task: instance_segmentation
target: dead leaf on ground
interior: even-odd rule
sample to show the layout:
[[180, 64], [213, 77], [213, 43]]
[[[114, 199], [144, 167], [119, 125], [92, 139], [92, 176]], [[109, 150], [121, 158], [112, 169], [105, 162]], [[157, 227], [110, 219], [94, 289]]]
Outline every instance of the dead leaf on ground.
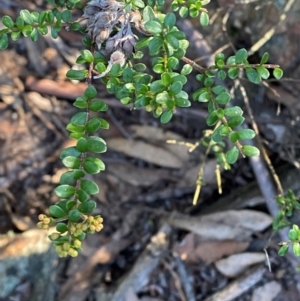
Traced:
[[157, 141], [165, 141], [169, 139], [179, 140], [183, 140], [183, 137], [180, 135], [171, 131], [167, 131], [159, 127], [150, 126], [146, 125], [132, 125], [128, 128], [133, 132], [131, 137], [136, 138], [142, 138], [148, 141], [156, 142]]
[[185, 237], [181, 243], [174, 246], [173, 250], [180, 255], [181, 259], [187, 262], [192, 263], [197, 263], [201, 260], [208, 264], [214, 262], [222, 257], [242, 252], [249, 246], [249, 242], [239, 242], [232, 240], [216, 241], [212, 241], [202, 242], [198, 240], [198, 236], [193, 233], [188, 233]]
[[251, 253], [245, 252], [247, 253], [244, 253], [232, 255], [224, 259], [222, 259], [216, 262], [215, 265], [219, 272], [228, 277], [235, 277], [242, 273], [244, 271], [250, 266], [260, 263], [264, 262], [266, 258], [264, 253]]
[[264, 213], [252, 210], [226, 210], [228, 211], [219, 212], [200, 217], [191, 217], [186, 215], [178, 214], [172, 216], [167, 219], [168, 223], [176, 227], [190, 231], [199, 235], [202, 241], [221, 240], [228, 240], [247, 241], [253, 233], [262, 231], [272, 224], [272, 218], [268, 215]]
[[[210, 160], [206, 160], [204, 167], [203, 179], [204, 185], [207, 184], [216, 184], [216, 174], [215, 172], [217, 163], [216, 159], [208, 159]], [[189, 168], [186, 169], [183, 179], [181, 180], [179, 185], [182, 186], [190, 186], [195, 185], [199, 172], [199, 171], [202, 164], [201, 162], [195, 166], [194, 164]]]
[[144, 125], [133, 125], [129, 127], [133, 132], [132, 136], [135, 138], [143, 138], [146, 142], [158, 145], [167, 150], [177, 157], [183, 161], [187, 161], [189, 159], [190, 155], [186, 146], [182, 145], [174, 144], [170, 144], [166, 142], [168, 140], [185, 141], [184, 137], [178, 134], [171, 131], [167, 131], [161, 128], [152, 126]]
[[178, 168], [182, 167], [182, 161], [176, 156], [160, 147], [152, 145], [148, 143], [141, 141], [129, 140], [122, 138], [107, 139], [108, 150], [109, 149], [120, 152], [132, 157], [144, 160], [144, 161], [155, 164], [161, 166], [171, 168]]
[[280, 293], [281, 289], [281, 285], [276, 281], [271, 281], [255, 289], [253, 293], [251, 301], [271, 301]]
[[138, 301], [140, 300], [135, 293], [132, 287], [130, 287], [125, 294], [124, 299], [124, 301]]
[[157, 170], [148, 168], [144, 168], [133, 166], [132, 164], [119, 162], [117, 163], [111, 162], [107, 167], [108, 171], [121, 180], [128, 184], [135, 186], [143, 186], [147, 187], [152, 185], [160, 179], [163, 178], [168, 178], [166, 173], [163, 172], [163, 170]]

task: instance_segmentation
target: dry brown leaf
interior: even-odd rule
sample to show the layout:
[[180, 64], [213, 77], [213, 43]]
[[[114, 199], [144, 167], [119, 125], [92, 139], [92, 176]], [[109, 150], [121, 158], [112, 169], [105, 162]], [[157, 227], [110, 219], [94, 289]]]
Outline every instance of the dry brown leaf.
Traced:
[[193, 263], [199, 262], [201, 260], [208, 264], [214, 262], [219, 259], [225, 256], [231, 255], [246, 250], [249, 245], [249, 242], [238, 242], [233, 240], [215, 241], [199, 242], [196, 235], [192, 233], [187, 234], [182, 242], [174, 247], [172, 250], [179, 254], [182, 259], [188, 262]]
[[172, 168], [180, 168], [182, 165], [182, 161], [177, 157], [171, 153], [159, 147], [140, 141], [129, 140], [122, 138], [107, 139], [108, 150], [109, 149], [121, 152], [129, 156], [137, 158], [160, 166]]
[[161, 141], [165, 141], [169, 139], [179, 140], [183, 140], [183, 137], [178, 134], [175, 133], [170, 131], [166, 131], [159, 127], [150, 126], [146, 125], [133, 125], [129, 126], [129, 128], [132, 132], [132, 137], [135, 138], [142, 138], [148, 141], [154, 142]]
[[254, 265], [255, 264], [264, 262], [266, 258], [264, 253], [250, 253], [246, 252], [248, 253], [244, 253], [232, 255], [224, 259], [222, 259], [216, 262], [215, 265], [219, 272], [228, 277], [235, 277], [242, 273], [243, 272], [250, 266]]
[[124, 299], [124, 301], [139, 301], [139, 299], [135, 293], [132, 287], [130, 287], [125, 294]]
[[[216, 174], [215, 172], [217, 163], [216, 159], [210, 159], [205, 162], [204, 168], [203, 179], [204, 184], [216, 184]], [[190, 186], [195, 185], [198, 176], [199, 170], [202, 164], [203, 163], [198, 163], [200, 164], [194, 165], [186, 170], [183, 178], [181, 182], [180, 183], [181, 186]]]
[[202, 241], [213, 240], [228, 240], [247, 241], [251, 237], [252, 233], [264, 230], [266, 228], [272, 224], [272, 218], [268, 215], [261, 212], [250, 210], [226, 210], [228, 211], [219, 212], [196, 218], [184, 215], [178, 214], [172, 216], [167, 219], [168, 223], [176, 227], [190, 231], [199, 235]]
[[161, 170], [155, 170], [147, 168], [143, 168], [137, 167], [127, 163], [115, 163], [111, 162], [107, 167], [108, 171], [118, 178], [119, 179], [131, 185], [136, 186], [150, 186], [152, 185], [160, 179], [162, 178], [162, 174]]
[[135, 138], [141, 138], [150, 143], [158, 145], [163, 148], [167, 150], [177, 157], [182, 161], [186, 161], [189, 159], [190, 155], [186, 146], [174, 144], [169, 144], [165, 141], [169, 140], [184, 141], [184, 138], [178, 134], [171, 131], [165, 131], [164, 129], [152, 126], [144, 125], [133, 125], [129, 127], [133, 132], [132, 136]]
[[278, 282], [274, 281], [271, 281], [255, 289], [253, 293], [251, 301], [271, 301], [279, 294], [281, 290], [281, 286]]

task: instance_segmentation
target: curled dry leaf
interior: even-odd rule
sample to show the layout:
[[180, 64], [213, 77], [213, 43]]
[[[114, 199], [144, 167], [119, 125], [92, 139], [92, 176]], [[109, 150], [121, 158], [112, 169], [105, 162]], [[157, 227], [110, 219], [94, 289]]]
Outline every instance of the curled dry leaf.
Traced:
[[193, 233], [189, 233], [180, 244], [175, 245], [173, 251], [179, 254], [182, 260], [192, 263], [197, 263], [201, 260], [208, 264], [220, 259], [225, 256], [231, 255], [246, 250], [249, 245], [249, 242], [238, 242], [233, 240], [215, 241], [209, 241], [203, 242], [199, 241], [198, 236]]
[[202, 241], [215, 240], [222, 240], [231, 239], [239, 241], [248, 241], [253, 233], [266, 229], [272, 222], [272, 218], [268, 215], [264, 213], [252, 210], [226, 210], [228, 211], [219, 212], [196, 218], [185, 215], [179, 214], [174, 215], [168, 218], [167, 222], [176, 227], [190, 231], [199, 235]]
[[177, 157], [171, 153], [161, 148], [142, 141], [129, 140], [122, 138], [113, 138], [107, 140], [108, 149], [109, 149], [121, 152], [129, 156], [143, 160], [150, 163], [157, 164], [155, 165], [171, 168], [178, 168], [182, 167], [182, 161]]
[[219, 272], [228, 277], [235, 277], [242, 273], [243, 272], [250, 266], [260, 263], [264, 262], [266, 258], [264, 253], [240, 253], [242, 254], [238, 254], [232, 255], [224, 259], [222, 259], [216, 262], [215, 265]]
[[281, 289], [281, 285], [276, 281], [271, 281], [255, 289], [253, 293], [251, 301], [271, 301], [280, 293]]

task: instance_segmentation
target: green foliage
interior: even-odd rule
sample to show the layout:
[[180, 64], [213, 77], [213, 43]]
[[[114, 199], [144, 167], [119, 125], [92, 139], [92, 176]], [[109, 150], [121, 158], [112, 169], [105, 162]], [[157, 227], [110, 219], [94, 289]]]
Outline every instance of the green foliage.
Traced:
[[[66, 127], [72, 139], [76, 140], [76, 146], [67, 148], [61, 152], [60, 159], [69, 170], [60, 177], [60, 184], [54, 191], [60, 200], [49, 208], [50, 217], [40, 214], [38, 227], [49, 230], [50, 225], [55, 224], [57, 232], [49, 236], [53, 243], [59, 256], [77, 256], [81, 248], [81, 242], [88, 233], [94, 233], [102, 229], [103, 217], [91, 215], [97, 204], [90, 198], [99, 192], [98, 184], [85, 177], [105, 170], [105, 163], [97, 156], [107, 150], [105, 141], [95, 133], [100, 129], [108, 129], [109, 125], [106, 120], [90, 114], [108, 111], [107, 103], [97, 98], [97, 89], [92, 85], [92, 81], [100, 77], [108, 92], [116, 96], [122, 104], [138, 109], [144, 108], [162, 123], [168, 123], [179, 108], [191, 106], [191, 99], [184, 89], [189, 76], [195, 76], [200, 84], [192, 94], [192, 100], [207, 104], [207, 115], [206, 122], [209, 127], [213, 127], [201, 141], [204, 146], [212, 151], [223, 168], [227, 169], [238, 160], [239, 156], [259, 156], [259, 149], [244, 142], [253, 139], [255, 135], [253, 130], [241, 127], [245, 120], [241, 107], [231, 105], [231, 96], [224, 86], [216, 83], [227, 78], [234, 80], [244, 72], [250, 82], [257, 84], [270, 77], [270, 69], [274, 69], [272, 74], [277, 79], [282, 78], [282, 70], [276, 65], [266, 65], [270, 54], [264, 53], [259, 64], [249, 64], [247, 49], [241, 49], [227, 59], [223, 53], [216, 54], [214, 66], [203, 68], [185, 57], [189, 44], [184, 33], [176, 27], [176, 16], [173, 12], [163, 13], [164, 0], [124, 0], [124, 7], [117, 2], [113, 4], [122, 12], [124, 19], [112, 20], [101, 29], [93, 27], [95, 22], [85, 22], [89, 25], [81, 24], [82, 20], [97, 18], [107, 7], [96, 8], [88, 3], [81, 20], [72, 21], [72, 9], [81, 7], [84, 2], [80, 0], [46, 0], [52, 9], [35, 13], [23, 9], [14, 21], [8, 15], [1, 18], [4, 28], [0, 32], [0, 49], [6, 49], [9, 45], [9, 37], [14, 41], [18, 40], [22, 35], [36, 42], [39, 36], [47, 34], [49, 28], [53, 38], [57, 38], [62, 28], [82, 32], [84, 48], [75, 62], [86, 67], [69, 70], [66, 75], [69, 80], [86, 81], [88, 85], [83, 94], [75, 99], [73, 104], [79, 111], [71, 119]], [[205, 7], [211, 1], [207, 0], [173, 0], [171, 9], [182, 18], [189, 16], [198, 19], [202, 26], [209, 26], [209, 15]], [[289, 198], [284, 198], [284, 208], [274, 223], [274, 230], [286, 225], [285, 217], [290, 211]], [[299, 255], [299, 233], [293, 227], [292, 240], [294, 253]], [[151, 56], [153, 73], [148, 71], [146, 65], [140, 61], [145, 54]], [[131, 32], [132, 25], [145, 36], [138, 39]], [[280, 255], [285, 254], [289, 246], [285, 244], [281, 247]], [[95, 36], [87, 36], [87, 32], [91, 33]], [[109, 32], [105, 38], [105, 30]], [[193, 74], [193, 70], [200, 74]]]

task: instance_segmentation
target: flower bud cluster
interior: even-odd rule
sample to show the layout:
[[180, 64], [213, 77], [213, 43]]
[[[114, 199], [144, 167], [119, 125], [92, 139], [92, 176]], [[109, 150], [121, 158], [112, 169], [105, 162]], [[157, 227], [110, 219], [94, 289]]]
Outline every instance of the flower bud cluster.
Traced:
[[53, 221], [53, 218], [47, 216], [43, 214], [41, 214], [38, 216], [39, 222], [37, 223], [37, 227], [41, 229], [48, 230], [52, 221]]
[[86, 233], [93, 233], [101, 231], [103, 227], [103, 218], [100, 216], [89, 216], [85, 221], [78, 223], [73, 223], [69, 224], [68, 229], [68, 234], [63, 234], [58, 232], [52, 233], [49, 237], [55, 245], [55, 249], [59, 257], [67, 257], [65, 256], [77, 257], [78, 253], [81, 249], [82, 242], [81, 241], [85, 236]]

